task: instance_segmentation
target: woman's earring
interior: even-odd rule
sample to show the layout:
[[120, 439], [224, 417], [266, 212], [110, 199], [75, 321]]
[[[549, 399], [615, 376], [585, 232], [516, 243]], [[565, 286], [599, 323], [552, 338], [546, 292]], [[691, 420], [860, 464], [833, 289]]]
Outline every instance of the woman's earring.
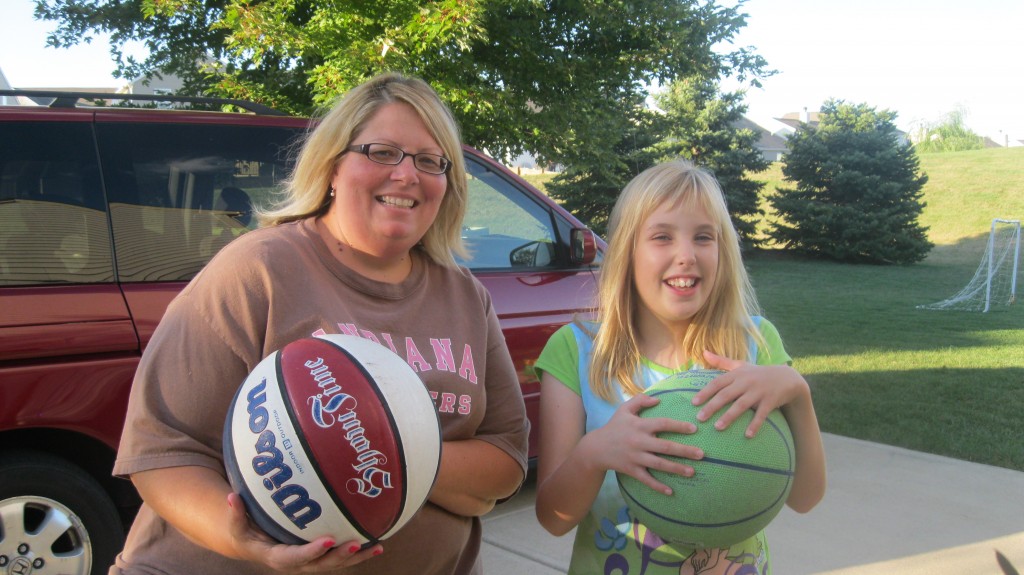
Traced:
[[335, 195], [335, 188], [334, 190], [333, 186], [329, 186], [329, 195], [330, 197], [334, 197]]

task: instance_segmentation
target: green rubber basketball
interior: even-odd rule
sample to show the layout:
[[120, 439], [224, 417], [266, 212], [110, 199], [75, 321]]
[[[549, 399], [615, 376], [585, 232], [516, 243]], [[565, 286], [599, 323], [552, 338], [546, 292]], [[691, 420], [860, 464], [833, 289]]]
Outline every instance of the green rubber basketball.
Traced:
[[713, 426], [714, 420], [724, 412], [724, 408], [707, 422], [699, 423], [696, 417], [699, 408], [691, 403], [692, 397], [723, 371], [693, 370], [671, 376], [652, 386], [645, 393], [660, 398], [659, 404], [640, 411], [640, 417], [667, 417], [696, 423], [698, 431], [691, 435], [668, 433], [660, 437], [700, 447], [706, 456], [700, 461], [679, 460], [695, 468], [695, 476], [688, 478], [651, 469], [652, 475], [674, 491], [670, 496], [654, 491], [627, 474], [617, 473], [620, 490], [633, 516], [667, 542], [682, 546], [700, 548], [724, 548], [748, 539], [763, 529], [778, 513], [789, 495], [795, 469], [795, 450], [789, 426], [779, 409], [772, 412], [754, 439], [743, 435], [753, 416], [750, 410], [733, 422], [726, 430], [718, 431]]

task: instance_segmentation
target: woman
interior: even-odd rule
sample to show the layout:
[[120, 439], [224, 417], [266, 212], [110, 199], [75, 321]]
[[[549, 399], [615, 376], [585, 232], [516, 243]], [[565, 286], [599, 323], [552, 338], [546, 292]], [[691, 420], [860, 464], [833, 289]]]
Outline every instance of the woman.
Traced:
[[[515, 371], [487, 292], [468, 272], [456, 266], [452, 253], [461, 253], [460, 229], [466, 201], [466, 179], [456, 123], [434, 91], [422, 81], [388, 73], [353, 89], [310, 133], [300, 153], [282, 205], [258, 215], [264, 228], [245, 234], [222, 250], [170, 305], [143, 356], [132, 392], [115, 474], [131, 478], [145, 502], [111, 573], [474, 573], [480, 573], [481, 516], [517, 489], [525, 476], [528, 425]], [[292, 340], [322, 333], [352, 333], [390, 347], [409, 362], [438, 401], [444, 443], [438, 479], [426, 505], [411, 522], [389, 540], [362, 550], [356, 542], [320, 538], [302, 546], [278, 545], [247, 520], [242, 502], [224, 479], [220, 434], [231, 396], [250, 370], [263, 358]]]

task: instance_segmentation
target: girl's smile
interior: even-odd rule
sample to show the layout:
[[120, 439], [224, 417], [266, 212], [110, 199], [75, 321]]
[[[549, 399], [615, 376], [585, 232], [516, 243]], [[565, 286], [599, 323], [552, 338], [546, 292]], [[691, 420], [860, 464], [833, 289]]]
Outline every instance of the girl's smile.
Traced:
[[716, 227], [704, 208], [688, 203], [679, 202], [660, 206], [641, 225], [634, 252], [633, 277], [639, 299], [639, 322], [642, 329], [657, 326], [677, 333], [685, 330], [691, 320], [709, 298], [715, 279], [718, 266], [718, 235]]

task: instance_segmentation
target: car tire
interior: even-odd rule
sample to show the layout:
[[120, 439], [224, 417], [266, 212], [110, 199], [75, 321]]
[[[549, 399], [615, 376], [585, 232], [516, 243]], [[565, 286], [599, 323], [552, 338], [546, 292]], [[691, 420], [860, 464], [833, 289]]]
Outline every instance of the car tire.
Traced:
[[96, 480], [78, 467], [60, 458], [34, 451], [17, 451], [0, 454], [0, 564], [0, 572], [63, 573], [82, 575], [106, 573], [123, 544], [124, 532], [117, 510], [111, 499]]

